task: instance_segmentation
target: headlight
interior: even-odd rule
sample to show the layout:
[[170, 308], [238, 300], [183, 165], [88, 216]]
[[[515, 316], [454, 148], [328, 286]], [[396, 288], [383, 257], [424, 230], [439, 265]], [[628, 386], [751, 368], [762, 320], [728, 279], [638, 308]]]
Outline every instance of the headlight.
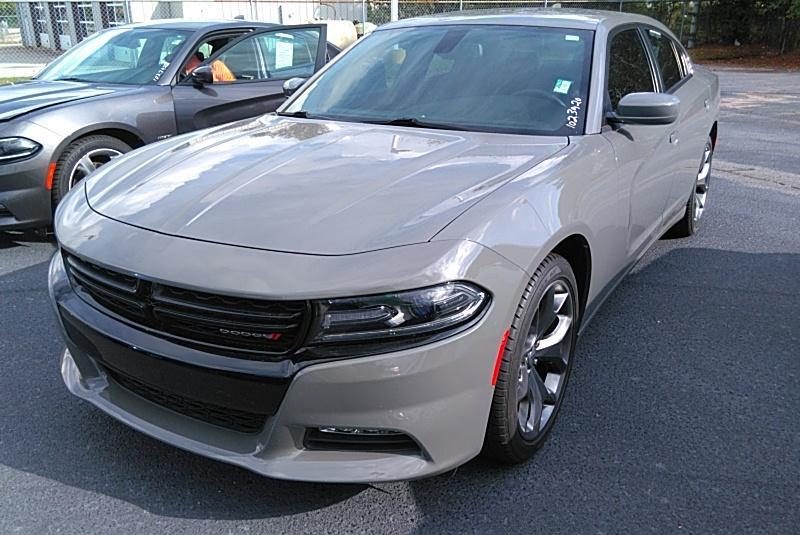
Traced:
[[320, 301], [316, 303], [316, 325], [312, 327], [308, 350], [318, 355], [356, 355], [396, 350], [428, 343], [448, 336], [472, 323], [485, 310], [489, 300], [489, 294], [477, 286], [463, 282], [452, 282], [426, 288], [389, 294]]
[[0, 138], [0, 163], [4, 163], [10, 161], [27, 158], [35, 154], [41, 149], [41, 145], [29, 139], [20, 137], [10, 137], [8, 138]]

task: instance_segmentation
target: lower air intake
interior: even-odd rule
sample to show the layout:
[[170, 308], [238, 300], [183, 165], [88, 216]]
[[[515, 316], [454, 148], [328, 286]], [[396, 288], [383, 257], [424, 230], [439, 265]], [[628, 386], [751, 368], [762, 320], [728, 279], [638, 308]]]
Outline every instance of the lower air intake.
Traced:
[[151, 402], [186, 416], [217, 426], [248, 434], [257, 433], [264, 427], [267, 415], [254, 413], [222, 407], [166, 392], [160, 389], [133, 378], [108, 369], [109, 375], [123, 388]]
[[375, 429], [339, 428], [312, 428], [307, 430], [304, 443], [306, 448], [312, 450], [347, 451], [386, 452], [416, 455], [421, 455], [421, 450], [418, 444], [409, 436], [401, 432]]

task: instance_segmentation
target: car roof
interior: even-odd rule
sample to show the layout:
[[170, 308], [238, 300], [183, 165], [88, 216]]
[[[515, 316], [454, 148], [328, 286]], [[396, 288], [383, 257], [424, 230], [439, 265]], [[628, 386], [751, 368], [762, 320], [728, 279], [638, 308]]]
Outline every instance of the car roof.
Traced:
[[654, 19], [639, 14], [599, 10], [555, 8], [510, 8], [508, 9], [483, 9], [463, 11], [405, 19], [382, 26], [377, 31], [385, 29], [434, 25], [467, 24], [524, 25], [594, 30], [599, 26], [604, 26], [609, 29], [623, 24], [634, 23], [645, 23], [667, 30], [664, 26]]
[[171, 29], [192, 31], [236, 28], [271, 27], [276, 24], [263, 22], [235, 19], [204, 20], [184, 19], [162, 19], [124, 25], [118, 27], [145, 28]]

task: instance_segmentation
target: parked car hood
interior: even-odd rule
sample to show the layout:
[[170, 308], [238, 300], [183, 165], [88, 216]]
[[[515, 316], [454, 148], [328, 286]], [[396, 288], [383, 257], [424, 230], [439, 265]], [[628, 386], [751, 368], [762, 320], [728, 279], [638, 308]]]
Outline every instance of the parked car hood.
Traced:
[[567, 146], [567, 138], [460, 132], [284, 118], [272, 115], [190, 135], [135, 151], [89, 179], [86, 188], [88, 202], [94, 211], [125, 223], [171, 235], [200, 240], [268, 250], [327, 255], [348, 254], [428, 241], [453, 219], [499, 186]]
[[44, 108], [80, 99], [94, 97], [128, 89], [118, 87], [100, 86], [84, 83], [39, 81], [35, 80], [12, 85], [0, 86], [0, 121], [6, 121], [25, 114]]

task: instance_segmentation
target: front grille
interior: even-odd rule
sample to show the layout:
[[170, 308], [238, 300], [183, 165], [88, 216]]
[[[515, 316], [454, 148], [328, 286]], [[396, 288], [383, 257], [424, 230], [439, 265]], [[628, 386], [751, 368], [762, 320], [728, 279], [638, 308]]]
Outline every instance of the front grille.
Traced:
[[379, 434], [361, 434], [338, 432], [325, 432], [316, 428], [306, 430], [304, 441], [304, 445], [307, 449], [316, 450], [341, 451], [360, 451], [396, 453], [415, 455], [421, 455], [420, 446], [410, 437], [403, 433]]
[[257, 433], [263, 428], [267, 415], [232, 409], [198, 401], [164, 391], [146, 383], [107, 368], [109, 374], [115, 382], [127, 390], [153, 403], [183, 415], [211, 424], [244, 433]]
[[269, 301], [213, 294], [164, 285], [114, 271], [65, 253], [66, 266], [72, 282], [81, 295], [87, 296], [102, 308], [139, 326], [152, 330], [179, 343], [220, 354], [256, 360], [269, 360], [272, 356], [289, 354], [302, 343], [309, 317], [309, 304], [304, 301]]

